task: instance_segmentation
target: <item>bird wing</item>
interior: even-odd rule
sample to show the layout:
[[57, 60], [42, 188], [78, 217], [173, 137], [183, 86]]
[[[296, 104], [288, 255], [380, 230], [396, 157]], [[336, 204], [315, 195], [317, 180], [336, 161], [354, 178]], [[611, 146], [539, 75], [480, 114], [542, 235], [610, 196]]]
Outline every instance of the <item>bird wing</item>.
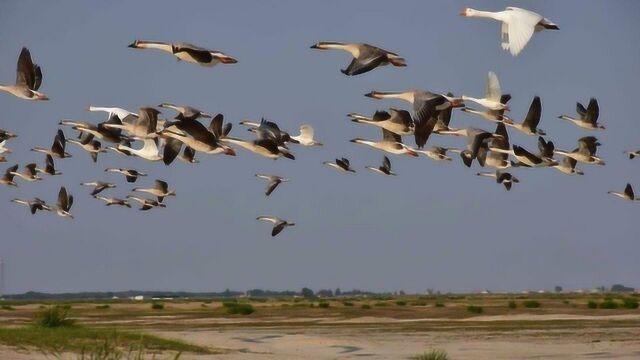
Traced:
[[17, 65], [16, 80], [16, 85], [22, 85], [26, 86], [31, 89], [33, 89], [36, 82], [36, 75], [34, 70], [34, 65], [31, 58], [30, 51], [25, 47], [23, 47], [18, 59]]
[[382, 121], [390, 120], [391, 116], [387, 111], [381, 110], [383, 111], [376, 111], [370, 120], [375, 122]]
[[599, 115], [599, 106], [597, 101], [595, 98], [591, 98], [586, 110], [585, 121], [590, 122], [590, 123], [595, 125], [598, 119]]
[[386, 156], [384, 156], [383, 159], [382, 168], [386, 169], [388, 172], [391, 168], [391, 163], [388, 157]]
[[523, 125], [531, 129], [536, 129], [536, 128], [540, 121], [542, 109], [540, 98], [541, 97], [535, 96], [531, 104], [526, 117], [524, 121], [523, 120]]
[[402, 141], [401, 136], [390, 131], [386, 129], [382, 128], [383, 140], [383, 141], [401, 143]]
[[37, 173], [36, 170], [36, 164], [34, 163], [30, 163], [26, 165], [25, 164], [25, 169], [28, 175], [32, 177], [35, 177]]
[[312, 126], [307, 124], [303, 124], [305, 125], [300, 126], [300, 132], [301, 138], [311, 140], [314, 138], [314, 130]]
[[275, 224], [280, 221], [281, 221], [279, 218], [270, 216], [260, 216], [256, 218], [256, 220], [268, 222]]
[[381, 65], [386, 60], [386, 56], [377, 54], [372, 54], [372, 56], [364, 57], [354, 58], [346, 69], [342, 70], [343, 73], [350, 76], [362, 74], [372, 70]]
[[58, 207], [66, 211], [68, 208], [68, 195], [65, 187], [64, 186], [60, 188], [58, 196]]
[[265, 193], [266, 196], [269, 196], [281, 182], [279, 179], [272, 179], [267, 185]]
[[513, 56], [517, 56], [527, 44], [534, 33], [535, 27], [543, 18], [542, 16], [530, 11], [513, 7], [509, 7], [505, 9], [509, 12], [509, 16], [503, 23], [503, 34], [505, 29], [505, 23], [508, 36], [507, 43], [506, 45], [503, 39], [503, 49], [507, 50], [508, 49]]
[[494, 72], [490, 71], [488, 74], [485, 89], [485, 98], [495, 101], [501, 101], [501, 90], [499, 81], [497, 76]]
[[287, 223], [281, 222], [273, 227], [271, 235], [273, 237], [277, 235], [285, 228], [286, 224]]
[[222, 127], [223, 121], [223, 115], [221, 114], [217, 114], [211, 121], [209, 125], [209, 131], [213, 133], [217, 138], [219, 138], [223, 136], [223, 131]]
[[436, 96], [422, 101], [414, 102], [414, 121], [415, 125], [414, 134], [416, 144], [420, 149], [425, 145], [438, 120], [436, 106], [446, 100], [441, 96]]
[[635, 198], [634, 192], [632, 187], [630, 183], [627, 183], [627, 184], [624, 191], [625, 195], [626, 195], [632, 200], [636, 199]]
[[576, 105], [576, 111], [581, 118], [584, 118], [586, 115], [587, 111], [585, 107], [579, 102], [577, 102]]
[[[487, 110], [487, 113], [491, 115], [496, 119], [498, 120], [502, 120], [503, 118], [504, 113], [504, 109], [500, 109], [502, 110]], [[511, 95], [509, 94], [502, 94], [500, 98], [501, 103], [506, 105], [509, 100], [511, 99]]]
[[164, 181], [160, 180], [155, 180], [155, 188], [165, 193], [168, 191], [168, 183]]
[[184, 43], [182, 44], [175, 44], [173, 47], [173, 53], [184, 52], [188, 53], [192, 58], [199, 62], [205, 63], [209, 63], [213, 60], [213, 56], [211, 54], [209, 50], [202, 48], [189, 44]]

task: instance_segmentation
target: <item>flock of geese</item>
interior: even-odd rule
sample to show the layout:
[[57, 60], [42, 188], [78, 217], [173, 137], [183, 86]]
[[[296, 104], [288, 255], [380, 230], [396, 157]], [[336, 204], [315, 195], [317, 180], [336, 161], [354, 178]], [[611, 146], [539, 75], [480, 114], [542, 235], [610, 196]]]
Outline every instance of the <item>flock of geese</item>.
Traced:
[[[502, 93], [498, 76], [489, 71], [483, 97], [457, 96], [422, 90], [394, 91], [371, 91], [364, 96], [379, 100], [399, 100], [411, 104], [412, 112], [397, 108], [377, 111], [370, 116], [355, 113], [347, 114], [352, 122], [378, 127], [382, 134], [381, 139], [352, 138], [352, 143], [368, 146], [388, 154], [417, 157], [421, 154], [437, 161], [452, 161], [451, 153], [457, 153], [467, 168], [475, 161], [481, 166], [496, 169], [490, 172], [477, 172], [478, 176], [493, 178], [508, 190], [521, 180], [506, 170], [519, 167], [538, 168], [552, 168], [569, 175], [584, 175], [576, 164], [606, 165], [596, 154], [600, 143], [595, 136], [580, 137], [576, 148], [571, 151], [556, 149], [553, 142], [545, 139], [546, 132], [538, 127], [542, 116], [542, 104], [539, 96], [535, 96], [523, 121], [516, 121], [508, 115], [510, 95]], [[0, 185], [17, 186], [16, 177], [29, 183], [43, 180], [40, 174], [51, 176], [62, 175], [53, 161], [73, 157], [66, 150], [66, 144], [74, 144], [89, 154], [93, 161], [97, 163], [99, 154], [109, 151], [125, 156], [137, 157], [147, 161], [161, 161], [169, 166], [176, 158], [189, 163], [197, 163], [196, 153], [235, 156], [238, 147], [270, 159], [296, 159], [291, 145], [310, 147], [323, 145], [314, 136], [314, 128], [307, 124], [300, 126], [298, 135], [291, 135], [271, 120], [239, 122], [256, 136], [250, 140], [230, 136], [233, 124], [225, 123], [222, 114], [213, 115], [189, 106], [162, 103], [156, 107], [140, 107], [137, 113], [116, 107], [89, 106], [88, 111], [106, 113], [105, 121], [95, 124], [83, 121], [63, 120], [58, 123], [77, 132], [77, 139], [67, 138], [59, 128], [50, 147], [32, 147], [32, 151], [45, 154], [45, 168], [41, 170], [36, 163], [25, 164], [20, 172], [17, 164], [6, 169], [0, 181]], [[504, 11], [490, 12], [464, 8], [460, 15], [468, 17], [483, 17], [501, 21], [501, 46], [515, 56], [521, 52], [536, 31], [560, 29], [555, 24], [535, 12], [509, 6]], [[400, 55], [368, 44], [329, 42], [324, 41], [313, 44], [312, 49], [347, 51], [354, 59], [341, 72], [348, 76], [361, 75], [386, 64], [402, 68], [408, 64]], [[140, 204], [140, 211], [166, 207], [164, 198], [177, 195], [167, 182], [157, 179], [152, 187], [136, 187], [124, 199], [103, 195], [117, 185], [103, 180], [80, 183], [91, 188], [90, 195], [109, 206], [130, 207], [132, 201]], [[237, 63], [236, 59], [222, 52], [203, 48], [186, 43], [171, 43], [137, 40], [128, 46], [135, 49], [154, 49], [169, 53], [183, 61], [207, 67]], [[1, 90], [22, 99], [38, 101], [49, 100], [48, 96], [39, 91], [43, 78], [41, 67], [33, 63], [29, 49], [23, 48], [18, 58], [16, 84], [0, 86]], [[33, 215], [38, 211], [53, 211], [61, 217], [72, 218], [73, 197], [61, 186], [55, 207], [37, 197], [29, 200], [13, 199], [14, 203], [27, 206]], [[577, 102], [576, 115], [560, 115], [559, 118], [587, 130], [604, 130], [604, 126], [599, 123], [599, 105], [593, 97], [586, 107]], [[450, 124], [454, 108], [496, 124], [493, 132], [474, 127], [453, 129]], [[466, 137], [466, 149], [457, 149], [434, 146], [424, 149], [432, 135]], [[532, 136], [538, 136], [538, 150], [531, 151], [510, 142], [508, 128]], [[105, 172], [121, 174], [129, 184], [148, 175], [142, 171], [128, 168], [106, 168]], [[289, 179], [276, 175], [255, 174], [258, 178], [266, 181], [266, 197]], [[274, 216], [258, 216], [257, 220], [272, 223], [272, 236], [295, 224]], [[11, 150], [5, 145], [16, 134], [0, 129], [0, 162], [6, 162]], [[323, 164], [341, 172], [356, 172], [347, 158], [341, 157]], [[391, 160], [385, 155], [380, 166], [365, 166], [368, 170], [383, 175], [397, 175], [391, 169]], [[623, 192], [609, 191], [613, 195], [629, 201], [637, 200], [631, 185], [627, 184]], [[176, 112], [174, 119], [161, 119], [158, 108]], [[414, 137], [415, 148], [403, 142], [403, 135]], [[640, 155], [640, 150], [624, 152], [632, 159]], [[467, 103], [475, 103], [483, 109], [468, 108]], [[207, 127], [200, 119], [210, 119]]]

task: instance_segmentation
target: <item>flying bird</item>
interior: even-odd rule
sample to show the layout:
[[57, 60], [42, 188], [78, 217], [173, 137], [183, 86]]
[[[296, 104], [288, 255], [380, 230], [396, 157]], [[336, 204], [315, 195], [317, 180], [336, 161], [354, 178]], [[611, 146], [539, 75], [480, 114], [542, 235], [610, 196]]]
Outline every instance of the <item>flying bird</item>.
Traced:
[[54, 141], [50, 149], [39, 147], [35, 147], [30, 150], [32, 151], [39, 152], [50, 155], [57, 158], [70, 158], [72, 154], [70, 154], [65, 151], [66, 143], [66, 139], [64, 134], [62, 130], [58, 129], [55, 138], [54, 136]]
[[508, 51], [514, 56], [518, 55], [528, 43], [534, 32], [538, 32], [544, 30], [559, 30], [558, 26], [542, 16], [534, 12], [516, 7], [508, 7], [503, 11], [493, 12], [476, 10], [469, 8], [464, 8], [460, 13], [461, 16], [470, 17], [479, 17], [492, 19], [501, 22], [501, 41], [503, 50]]
[[599, 117], [599, 106], [597, 101], [595, 98], [591, 98], [588, 105], [586, 109], [579, 101], [576, 106], [576, 111], [579, 117], [575, 118], [567, 115], [560, 115], [559, 118], [565, 120], [570, 121], [582, 128], [594, 130], [595, 129], [606, 129], [603, 125], [598, 123], [597, 121]]
[[349, 141], [354, 143], [366, 145], [383, 151], [391, 154], [400, 155], [404, 155], [416, 157], [418, 156], [418, 153], [410, 147], [402, 143], [401, 136], [383, 128], [382, 130], [383, 140], [377, 142], [360, 138], [356, 138]]
[[134, 192], [143, 192], [148, 193], [157, 197], [158, 202], [162, 203], [164, 198], [168, 196], [174, 196], [176, 195], [175, 191], [168, 189], [168, 183], [164, 181], [160, 180], [155, 180], [154, 187], [152, 188], [140, 188], [138, 187], [131, 190]]
[[116, 185], [112, 183], [105, 182], [99, 181], [95, 181], [91, 182], [86, 182], [80, 183], [80, 185], [93, 187], [93, 189], [91, 193], [90, 194], [91, 196], [95, 196], [103, 191], [107, 189], [114, 188], [116, 187]]
[[53, 158], [50, 154], [46, 154], [45, 163], [45, 167], [44, 171], [43, 169], [36, 168], [36, 171], [52, 176], [62, 175], [62, 173], [56, 170]]
[[64, 186], [60, 188], [58, 198], [56, 210], [57, 215], [73, 219], [74, 218], [70, 211], [71, 206], [72, 208], [74, 197], [68, 194], [66, 189]]
[[497, 183], [503, 185], [508, 192], [514, 183], [520, 183], [519, 179], [507, 172], [500, 172], [498, 169], [495, 173], [491, 172], [480, 172], [475, 175], [479, 176], [495, 178]]
[[346, 75], [351, 76], [362, 74], [370, 71], [380, 66], [391, 64], [397, 67], [406, 67], [405, 59], [401, 57], [397, 54], [368, 44], [360, 43], [349, 43], [331, 42], [323, 41], [315, 44], [310, 48], [314, 49], [327, 50], [332, 49], [345, 51], [351, 54], [353, 60], [346, 69], [342, 69], [341, 72]]
[[291, 139], [297, 141], [300, 145], [308, 147], [317, 146], [322, 146], [322, 143], [314, 139], [314, 130], [312, 126], [307, 124], [304, 124], [299, 127], [300, 135], [294, 136], [290, 136]]
[[107, 197], [100, 195], [95, 195], [94, 198], [104, 201], [106, 206], [123, 206], [131, 209], [131, 205], [125, 200], [113, 197]]
[[623, 192], [611, 191], [607, 193], [616, 196], [625, 200], [631, 201], [640, 200], [640, 198], [636, 198], [632, 187], [630, 183], [627, 183], [625, 188]]
[[[471, 114], [479, 116], [491, 122], [505, 122], [504, 109], [500, 110], [491, 110], [491, 109], [484, 111], [475, 110], [474, 108], [465, 107], [460, 110], [462, 111]], [[511, 98], [511, 94], [502, 94], [500, 98], [500, 102], [505, 105]]]
[[4, 174], [0, 180], [0, 184], [3, 185], [12, 186], [17, 187], [17, 183], [13, 180], [15, 175], [14, 175], [20, 165], [16, 164], [6, 169]]
[[290, 180], [289, 179], [282, 177], [274, 175], [256, 174], [255, 175], [255, 176], [262, 179], [267, 180], [267, 186], [265, 191], [265, 195], [268, 196], [273, 192], [278, 185], [284, 182], [288, 182]]
[[410, 113], [405, 110], [390, 108], [389, 112], [385, 111], [376, 111], [372, 117], [368, 117], [357, 113], [351, 113], [347, 115], [353, 120], [353, 122], [371, 125], [385, 129], [399, 135], [414, 135], [414, 123]]
[[280, 233], [284, 228], [291, 226], [295, 226], [295, 223], [290, 223], [277, 217], [269, 216], [260, 216], [255, 219], [261, 221], [269, 222], [273, 223], [273, 227], [271, 235], [274, 237]]
[[391, 163], [388, 157], [384, 155], [382, 165], [378, 167], [366, 166], [364, 167], [374, 172], [384, 175], [393, 175], [393, 176], [397, 175], [397, 174], [391, 171]]
[[112, 172], [121, 174], [125, 176], [127, 182], [131, 183], [135, 183], [139, 176], [140, 177], [147, 176], [147, 174], [134, 169], [120, 168], [107, 168], [106, 167], [105, 172]]
[[572, 158], [579, 162], [589, 164], [601, 165], [605, 165], [604, 161], [596, 155], [597, 147], [601, 145], [599, 141], [595, 137], [591, 136], [587, 136], [579, 139], [578, 142], [578, 148], [576, 148], [570, 152], [563, 150], [555, 150], [556, 154], [564, 155], [568, 157]]
[[26, 200], [15, 198], [10, 201], [18, 204], [27, 206], [30, 210], [31, 214], [35, 214], [38, 210], [42, 211], [46, 210], [47, 211], [52, 211], [52, 208], [44, 201], [39, 198], [35, 197], [34, 199], [30, 200]]
[[142, 205], [141, 206], [138, 210], [145, 211], [146, 211], [156, 207], [165, 208], [166, 204], [163, 203], [155, 200], [143, 198], [132, 195], [128, 195], [127, 198], [128, 199], [138, 202]]
[[640, 150], [636, 150], [634, 151], [625, 151], [624, 153], [628, 155], [629, 159], [633, 159], [637, 157], [640, 157]]
[[477, 98], [464, 95], [462, 97], [462, 101], [471, 101], [476, 103], [490, 110], [498, 111], [499, 110], [504, 110], [509, 111], [509, 106], [502, 102], [502, 96], [500, 84], [496, 74], [491, 71], [488, 74], [487, 80], [485, 88], [485, 98]]
[[14, 85], [0, 85], [0, 91], [4, 91], [22, 99], [31, 100], [49, 100], [49, 98], [44, 94], [38, 91], [42, 82], [42, 72], [40, 66], [33, 63], [30, 52], [26, 47], [23, 47], [19, 56], [17, 64], [16, 80]]
[[94, 163], [96, 163], [98, 158], [98, 154], [102, 152], [106, 152], [106, 150], [101, 148], [101, 143], [94, 139], [94, 135], [88, 134], [80, 141], [73, 139], [66, 140], [70, 143], [75, 144], [79, 146], [84, 150], [89, 153]]
[[22, 172], [16, 172], [15, 170], [11, 172], [12, 175], [17, 176], [23, 179], [23, 180], [31, 182], [43, 180], [42, 178], [37, 175], [38, 171], [36, 170], [36, 166], [38, 166], [34, 163], [30, 163], [30, 164], [25, 165]]
[[225, 64], [232, 64], [237, 63], [236, 59], [219, 51], [207, 49], [187, 43], [169, 43], [152, 41], [136, 40], [127, 47], [139, 49], [157, 49], [172, 54], [179, 60], [207, 67], [212, 67], [220, 63]]
[[519, 131], [527, 135], [547, 135], [544, 131], [538, 128], [537, 127], [540, 121], [542, 112], [542, 107], [540, 97], [535, 96], [531, 104], [525, 119], [522, 123], [515, 123], [510, 119], [504, 121], [505, 125], [514, 128]]
[[327, 161], [323, 162], [323, 164], [338, 170], [338, 171], [345, 172], [350, 172], [355, 173], [356, 171], [351, 168], [349, 160], [343, 157], [344, 158], [336, 159], [334, 163]]
[[427, 149], [418, 149], [414, 151], [421, 153], [434, 160], [439, 161], [452, 161], [451, 157], [447, 156], [447, 152], [450, 151], [454, 153], [461, 153], [461, 150], [458, 149], [448, 148], [437, 146], [433, 146]]

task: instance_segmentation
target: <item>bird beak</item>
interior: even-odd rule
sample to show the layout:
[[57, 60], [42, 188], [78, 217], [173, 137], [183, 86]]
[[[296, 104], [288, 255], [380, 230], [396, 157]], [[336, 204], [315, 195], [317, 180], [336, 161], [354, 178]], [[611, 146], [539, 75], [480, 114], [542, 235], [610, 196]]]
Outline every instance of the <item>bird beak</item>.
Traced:
[[366, 97], [377, 99], [381, 99], [381, 98], [378, 93], [379, 92], [373, 91], [370, 92], [364, 95]]
[[463, 8], [459, 13], [460, 16], [467, 16], [467, 8]]
[[408, 152], [407, 153], [408, 156], [417, 157], [420, 155], [415, 151], [411, 149], [407, 148]]

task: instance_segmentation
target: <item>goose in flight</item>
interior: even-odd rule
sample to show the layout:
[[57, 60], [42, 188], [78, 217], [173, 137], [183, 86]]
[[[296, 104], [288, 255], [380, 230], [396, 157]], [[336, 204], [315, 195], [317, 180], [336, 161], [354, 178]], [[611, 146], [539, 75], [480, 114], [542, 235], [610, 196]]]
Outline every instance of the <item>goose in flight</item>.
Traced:
[[44, 171], [43, 169], [36, 168], [36, 171], [52, 176], [62, 175], [62, 173], [56, 170], [55, 166], [54, 161], [51, 155], [47, 154], [46, 155], [45, 163], [45, 167]]
[[274, 237], [280, 233], [284, 228], [291, 226], [295, 226], [295, 223], [290, 223], [277, 217], [269, 216], [260, 216], [256, 218], [256, 220], [268, 222], [271, 222], [273, 225], [272, 234], [271, 232], [272, 237]]
[[625, 188], [623, 192], [612, 191], [608, 191], [608, 195], [609, 194], [622, 198], [622, 199], [631, 201], [640, 200], [640, 198], [636, 198], [632, 187], [630, 183], [627, 183]]
[[98, 154], [102, 152], [106, 152], [106, 149], [102, 149], [100, 141], [94, 140], [93, 134], [88, 134], [80, 141], [73, 139], [66, 140], [71, 143], [78, 145], [83, 149], [89, 153], [94, 163], [96, 163], [98, 158]]
[[496, 138], [502, 139], [503, 135], [496, 133], [492, 133], [482, 129], [476, 128], [463, 128], [456, 131], [459, 134], [467, 137], [467, 149], [459, 152], [465, 166], [470, 167], [474, 159], [476, 159], [485, 143]]
[[38, 176], [38, 171], [36, 170], [36, 166], [38, 166], [34, 163], [30, 163], [30, 164], [25, 165], [22, 172], [16, 172], [15, 170], [11, 172], [13, 176], [17, 176], [28, 182], [33, 182], [43, 180], [42, 178]]
[[510, 111], [509, 106], [501, 102], [502, 95], [501, 90], [500, 84], [496, 74], [491, 71], [488, 74], [487, 80], [485, 88], [485, 98], [476, 98], [464, 95], [462, 97], [462, 101], [471, 101], [476, 103], [490, 110], [503, 110]]
[[30, 51], [25, 47], [23, 47], [19, 56], [17, 64], [17, 71], [15, 85], [0, 85], [0, 91], [4, 91], [22, 99], [31, 100], [49, 100], [49, 98], [44, 94], [38, 91], [42, 82], [42, 74], [40, 66], [32, 62]]
[[[450, 107], [446, 109], [439, 112], [436, 123], [432, 132], [440, 135], [442, 131], [448, 131], [459, 130], [455, 129], [449, 127], [451, 119], [453, 107]], [[451, 92], [447, 92], [447, 97], [453, 98], [455, 96]]]
[[116, 144], [122, 140], [122, 136], [121, 129], [109, 127], [112, 125], [122, 126], [119, 116], [114, 115], [106, 121], [96, 125], [86, 122], [70, 120], [63, 120], [59, 122], [59, 125], [71, 126], [75, 130], [79, 132], [79, 137], [83, 134], [89, 134], [98, 139], [108, 141]]
[[16, 164], [6, 169], [4, 174], [0, 180], [0, 184], [3, 185], [12, 186], [17, 187], [17, 183], [13, 180], [15, 175], [14, 174], [17, 170], [19, 166]]
[[143, 192], [148, 193], [157, 197], [158, 202], [162, 203], [164, 198], [168, 196], [175, 196], [176, 194], [174, 190], [168, 190], [168, 183], [164, 181], [160, 180], [155, 180], [155, 184], [153, 188], [140, 188], [138, 187], [131, 190], [134, 192]]
[[163, 157], [159, 151], [157, 144], [157, 139], [152, 138], [144, 139], [144, 144], [142, 148], [138, 149], [135, 149], [121, 143], [116, 148], [119, 152], [123, 153], [127, 152], [131, 154], [139, 157], [149, 161], [159, 161], [163, 159]]
[[570, 152], [563, 150], [555, 150], [556, 154], [564, 155], [572, 158], [579, 162], [589, 164], [601, 165], [605, 165], [605, 162], [600, 158], [596, 156], [597, 147], [601, 145], [595, 137], [591, 136], [587, 136], [579, 139], [578, 142], [578, 148], [577, 148]]
[[552, 166], [552, 167], [561, 172], [568, 175], [584, 175], [584, 172], [581, 170], [576, 168], [577, 161], [574, 159], [570, 157], [565, 156], [562, 160], [562, 161], [557, 164]]
[[294, 136], [290, 136], [291, 139], [298, 142], [300, 145], [308, 147], [317, 146], [322, 146], [322, 143], [314, 139], [314, 130], [312, 126], [307, 124], [304, 124], [299, 127], [300, 135]]
[[525, 119], [522, 123], [514, 123], [512, 120], [508, 119], [504, 121], [505, 125], [513, 128], [527, 135], [547, 135], [544, 131], [538, 128], [537, 127], [540, 121], [542, 112], [542, 107], [540, 98], [537, 96], [535, 96], [531, 104]]
[[127, 197], [126, 198], [140, 203], [141, 205], [140, 209], [138, 210], [145, 211], [146, 211], [156, 207], [165, 208], [166, 208], [166, 204], [163, 203], [155, 200], [143, 198], [132, 195], [127, 195]]
[[163, 103], [157, 106], [159, 107], [172, 109], [178, 112], [177, 118], [186, 118], [195, 120], [201, 117], [205, 118], [209, 118], [213, 117], [209, 114], [190, 106], [185, 106], [187, 105], [180, 106], [169, 103]]
[[94, 198], [104, 201], [106, 206], [112, 206], [114, 205], [119, 206], [123, 206], [131, 209], [131, 205], [127, 202], [129, 201], [113, 197], [107, 197], [100, 195], [95, 195]]
[[32, 151], [39, 152], [50, 155], [57, 158], [70, 158], [71, 154], [67, 153], [65, 150], [66, 143], [66, 139], [64, 134], [62, 130], [58, 129], [56, 136], [54, 137], [54, 141], [50, 149], [46, 149], [41, 147], [35, 147], [30, 150]]
[[35, 199], [30, 200], [26, 200], [15, 198], [10, 201], [18, 204], [27, 206], [30, 210], [31, 214], [35, 214], [37, 210], [44, 211], [44, 210], [48, 211], [52, 211], [53, 209], [44, 201], [37, 197], [33, 198]]
[[298, 141], [291, 138], [288, 132], [281, 130], [275, 122], [267, 120], [262, 118], [259, 124], [256, 122], [245, 120], [242, 121], [238, 124], [249, 127], [249, 131], [257, 134], [259, 138], [268, 138], [273, 140], [280, 146], [286, 147], [288, 142], [297, 143]]
[[1, 129], [0, 130], [0, 141], [2, 141], [17, 137], [17, 135], [8, 131]]
[[508, 7], [503, 11], [494, 12], [482, 11], [469, 8], [464, 8], [460, 13], [461, 16], [470, 17], [480, 17], [493, 19], [502, 23], [501, 28], [501, 41], [503, 50], [508, 51], [514, 56], [518, 55], [528, 43], [534, 32], [538, 32], [544, 30], [559, 30], [558, 26], [542, 16], [534, 12], [516, 7]]
[[0, 154], [8, 154], [12, 153], [12, 150], [8, 148], [5, 147], [7, 141], [6, 139], [1, 141], [0, 142]]
[[498, 170], [506, 169], [511, 166], [509, 159], [509, 155], [507, 154], [491, 151], [488, 149], [491, 147], [497, 148], [505, 150], [509, 150], [510, 148], [509, 136], [504, 123], [499, 122], [496, 127], [495, 134], [501, 135], [490, 140], [490, 142], [484, 142], [481, 146], [478, 152], [478, 163], [482, 166], [492, 167]]
[[497, 183], [504, 185], [505, 189], [509, 191], [514, 183], [520, 183], [519, 179], [507, 172], [500, 172], [498, 169], [495, 173], [491, 172], [480, 172], [475, 175], [479, 176], [495, 178]]
[[461, 153], [461, 150], [458, 149], [448, 148], [438, 146], [434, 146], [427, 149], [418, 149], [414, 151], [421, 153], [434, 160], [439, 161], [452, 161], [451, 157], [447, 156], [447, 152], [450, 151], [454, 153]]
[[[505, 119], [504, 114], [504, 109], [500, 110], [490, 110], [482, 111], [476, 110], [472, 108], [465, 107], [460, 110], [462, 111], [471, 114], [479, 116], [491, 122], [504, 122]], [[511, 98], [511, 94], [502, 94], [500, 98], [500, 102], [505, 105]]]
[[382, 128], [383, 140], [378, 142], [360, 138], [356, 138], [349, 141], [354, 143], [366, 145], [387, 152], [391, 154], [400, 155], [406, 155], [415, 157], [419, 156], [417, 152], [408, 146], [402, 143], [401, 136], [394, 133], [390, 131]]
[[351, 113], [347, 115], [356, 123], [368, 124], [385, 129], [399, 135], [414, 135], [414, 123], [410, 113], [405, 110], [390, 108], [389, 112], [385, 111], [376, 111], [372, 117], [368, 117], [357, 113]]
[[56, 210], [57, 215], [73, 219], [73, 215], [70, 212], [70, 208], [72, 207], [74, 198], [73, 196], [68, 194], [66, 189], [63, 185], [59, 191]]
[[411, 103], [413, 107], [414, 136], [417, 148], [423, 148], [432, 132], [438, 119], [438, 115], [442, 111], [452, 107], [460, 107], [464, 105], [461, 99], [421, 90], [412, 90], [401, 92], [384, 92], [375, 90], [364, 95], [375, 99], [399, 99]]
[[232, 64], [237, 63], [236, 59], [219, 51], [206, 49], [187, 43], [169, 43], [152, 41], [136, 40], [127, 47], [139, 49], [157, 49], [174, 55], [177, 59], [207, 67], [212, 67], [220, 63], [225, 64]]
[[556, 161], [552, 159], [542, 157], [532, 153], [520, 146], [516, 145], [512, 145], [512, 149], [508, 150], [492, 147], [488, 148], [492, 151], [512, 155], [517, 159], [518, 163], [512, 163], [512, 166], [535, 167], [545, 167], [550, 166], [557, 165]]
[[362, 74], [370, 71], [380, 66], [391, 64], [397, 67], [406, 67], [405, 59], [401, 57], [397, 54], [368, 44], [362, 43], [345, 43], [324, 41], [315, 44], [310, 48], [315, 49], [327, 50], [332, 49], [345, 51], [351, 54], [353, 60], [346, 69], [342, 69], [341, 72], [346, 75], [351, 76]]
[[156, 109], [149, 107], [141, 107], [139, 110], [138, 117], [132, 122], [109, 123], [104, 125], [106, 128], [113, 129], [119, 129], [123, 130], [133, 137], [141, 139], [153, 138], [157, 136], [156, 132], [158, 127], [158, 115], [160, 112]]
[[565, 120], [570, 121], [582, 128], [594, 130], [595, 129], [605, 129], [605, 127], [597, 122], [599, 115], [599, 106], [597, 101], [595, 98], [591, 98], [588, 105], [586, 109], [579, 101], [576, 106], [576, 111], [578, 115], [578, 118], [574, 118], [570, 116], [566, 115], [560, 115], [559, 118]]
[[[187, 146], [186, 145], [183, 151], [183, 152], [179, 157], [179, 159], [185, 162], [190, 164], [194, 164], [199, 163], [199, 160], [195, 159], [196, 151], [191, 148]], [[166, 146], [165, 149], [166, 151]]]
[[138, 178], [138, 177], [142, 177], [147, 176], [147, 174], [140, 171], [134, 169], [122, 168], [107, 168], [106, 167], [105, 172], [112, 172], [121, 174], [125, 176], [127, 182], [131, 183], [135, 183]]
[[629, 159], [633, 159], [637, 157], [640, 157], [640, 150], [636, 150], [634, 151], [625, 151], [624, 153], [628, 155]]
[[539, 156], [544, 159], [549, 159], [547, 160], [553, 161], [553, 158], [555, 154], [555, 146], [553, 142], [551, 141], [547, 141], [541, 136], [538, 137], [538, 142]]
[[350, 172], [355, 173], [356, 171], [351, 168], [349, 160], [343, 157], [339, 159], [336, 159], [334, 163], [327, 161], [323, 162], [323, 164], [338, 170], [338, 171], [345, 172]]
[[287, 182], [289, 181], [289, 179], [282, 177], [274, 175], [256, 174], [255, 175], [255, 176], [262, 179], [267, 180], [267, 186], [265, 191], [265, 195], [268, 196], [271, 194], [280, 183]]
[[93, 189], [91, 193], [90, 194], [91, 196], [95, 196], [103, 191], [107, 189], [114, 188], [116, 187], [116, 185], [112, 183], [105, 182], [99, 181], [95, 181], [91, 182], [86, 182], [80, 183], [80, 185], [93, 187]]
[[[222, 139], [220, 139], [212, 132], [200, 122], [195, 119], [180, 117], [180, 119], [166, 126], [163, 130], [159, 132], [160, 136], [177, 140], [195, 151], [202, 152], [208, 154], [222, 154], [235, 156], [235, 151], [222, 143]], [[212, 120], [212, 124], [217, 119], [222, 119], [223, 115], [219, 114]], [[180, 148], [176, 147], [176, 152], [180, 153]]]
[[283, 157], [293, 160], [295, 160], [295, 156], [285, 148], [277, 144], [274, 140], [267, 138], [250, 141], [232, 137], [226, 137], [220, 140], [225, 143], [234, 144], [254, 153], [274, 160]]
[[384, 175], [393, 175], [393, 176], [397, 175], [397, 174], [391, 171], [391, 163], [388, 157], [384, 155], [382, 165], [378, 167], [366, 166], [364, 167], [374, 172]]
[[133, 156], [133, 154], [129, 151], [125, 149], [119, 149], [118, 150], [118, 145], [122, 145], [126, 147], [126, 148], [130, 148], [131, 146], [131, 141], [127, 138], [123, 137], [117, 145], [117, 146], [106, 146], [106, 150], [110, 150], [118, 154], [126, 156]]
[[117, 116], [120, 121], [130, 123], [134, 121], [139, 115], [135, 113], [122, 108], [116, 107], [107, 107], [95, 106], [91, 105], [86, 109], [91, 112], [107, 112], [107, 122], [115, 116]]

